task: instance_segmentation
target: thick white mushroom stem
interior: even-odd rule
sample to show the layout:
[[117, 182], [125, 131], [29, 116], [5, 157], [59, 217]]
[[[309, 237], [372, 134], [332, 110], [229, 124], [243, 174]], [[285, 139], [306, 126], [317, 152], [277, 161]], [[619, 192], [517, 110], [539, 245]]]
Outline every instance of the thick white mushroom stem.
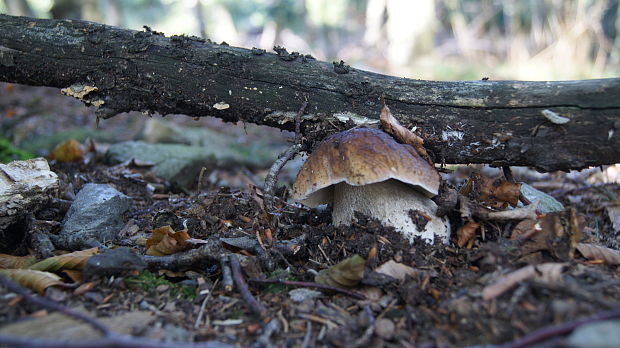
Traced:
[[430, 199], [410, 186], [395, 180], [391, 179], [383, 182], [359, 186], [352, 186], [343, 182], [336, 185], [334, 189], [332, 218], [334, 225], [348, 225], [355, 220], [354, 213], [357, 211], [381, 221], [384, 225], [392, 226], [412, 242], [417, 235], [429, 243], [433, 243], [435, 236], [445, 243], [449, 241], [450, 233], [449, 223], [447, 219], [436, 216], [437, 205]]

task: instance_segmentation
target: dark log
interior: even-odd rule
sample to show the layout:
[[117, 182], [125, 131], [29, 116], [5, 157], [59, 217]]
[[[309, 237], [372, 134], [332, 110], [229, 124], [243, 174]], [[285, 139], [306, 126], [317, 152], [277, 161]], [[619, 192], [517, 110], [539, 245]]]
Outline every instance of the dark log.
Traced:
[[[185, 36], [166, 37], [147, 28], [143, 31], [127, 30], [85, 21], [37, 19], [0, 15], [0, 81], [63, 88], [66, 93], [97, 107], [97, 115], [106, 118], [122, 112], [135, 110], [165, 114], [178, 113], [194, 116], [213, 116], [228, 121], [244, 121], [292, 130], [296, 113], [306, 96], [310, 99], [302, 127], [303, 134], [313, 142], [355, 124], [377, 124], [382, 95], [396, 118], [407, 127], [417, 126], [436, 162], [457, 163], [489, 163], [495, 165], [525, 165], [548, 171], [573, 169], [620, 162], [620, 79], [546, 82], [491, 81], [440, 82], [398, 78], [355, 69], [343, 63], [329, 63], [278, 48], [275, 55], [259, 49], [243, 49]], [[544, 110], [569, 119], [569, 123], [557, 124], [544, 116]]]

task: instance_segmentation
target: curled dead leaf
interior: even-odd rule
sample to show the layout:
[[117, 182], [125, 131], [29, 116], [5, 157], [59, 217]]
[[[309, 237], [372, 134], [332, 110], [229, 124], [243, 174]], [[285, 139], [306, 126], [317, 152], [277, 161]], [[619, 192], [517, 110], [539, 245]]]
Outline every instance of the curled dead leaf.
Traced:
[[488, 206], [497, 207], [495, 208], [505, 207], [506, 203], [513, 207], [516, 207], [518, 203], [521, 190], [521, 184], [508, 181], [498, 178], [492, 178], [482, 175], [476, 177], [479, 179], [478, 183], [478, 189], [480, 193], [478, 197], [479, 202]]
[[33, 256], [16, 256], [5, 254], [0, 254], [0, 269], [5, 269], [9, 268], [18, 269], [27, 268], [37, 262], [36, 258]]
[[47, 271], [54, 272], [60, 270], [74, 269], [79, 270], [83, 269], [89, 258], [99, 253], [99, 247], [88, 249], [48, 258], [30, 266], [29, 269], [43, 271]]
[[380, 117], [381, 125], [386, 132], [402, 143], [410, 145], [417, 151], [419, 155], [428, 160], [430, 159], [427, 152], [423, 145], [424, 141], [421, 137], [404, 127], [399, 122], [391, 113], [388, 107], [384, 104]]
[[327, 269], [323, 270], [315, 277], [315, 281], [319, 283], [344, 288], [351, 288], [357, 286], [362, 279], [364, 274], [365, 261], [364, 258], [356, 254]]
[[390, 260], [381, 265], [374, 270], [375, 272], [384, 274], [392, 277], [401, 281], [405, 280], [406, 276], [410, 276], [415, 277], [419, 272], [409, 266], [397, 262], [393, 260]]
[[84, 157], [84, 151], [81, 145], [77, 140], [73, 139], [68, 139], [60, 144], [50, 153], [49, 158], [51, 160], [55, 160], [59, 162], [77, 162], [81, 161]]
[[175, 232], [170, 226], [164, 226], [153, 230], [152, 234], [149, 238], [146, 243], [147, 250], [145, 255], [156, 256], [162, 256], [169, 255], [186, 250], [191, 248], [192, 243], [187, 241], [191, 239], [186, 229]]
[[15, 281], [21, 285], [30, 289], [36, 292], [40, 295], [44, 294], [46, 288], [51, 286], [64, 284], [59, 276], [53, 273], [34, 270], [20, 269], [5, 269], [0, 271], [0, 276], [5, 276]]
[[610, 265], [616, 265], [620, 264], [620, 251], [601, 246], [588, 243], [578, 243], [576, 246], [577, 250], [586, 258], [590, 260], [603, 260], [604, 263]]
[[461, 248], [468, 244], [472, 240], [475, 238], [476, 232], [480, 226], [480, 224], [473, 221], [468, 221], [467, 223], [459, 228], [456, 233], [457, 239], [457, 245]]

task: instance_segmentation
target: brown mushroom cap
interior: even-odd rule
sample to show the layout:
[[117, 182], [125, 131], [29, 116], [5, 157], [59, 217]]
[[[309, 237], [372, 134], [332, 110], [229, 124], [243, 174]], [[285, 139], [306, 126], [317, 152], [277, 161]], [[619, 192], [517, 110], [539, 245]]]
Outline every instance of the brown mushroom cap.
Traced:
[[301, 201], [310, 206], [331, 203], [333, 195], [333, 185], [343, 182], [353, 186], [358, 186], [381, 182], [391, 179], [397, 180], [410, 185], [428, 197], [437, 196], [440, 182], [439, 175], [431, 165], [419, 156], [412, 146], [398, 143], [389, 135], [379, 129], [365, 128], [356, 128], [333, 135], [320, 144], [309, 157], [299, 172], [293, 187], [293, 198]]

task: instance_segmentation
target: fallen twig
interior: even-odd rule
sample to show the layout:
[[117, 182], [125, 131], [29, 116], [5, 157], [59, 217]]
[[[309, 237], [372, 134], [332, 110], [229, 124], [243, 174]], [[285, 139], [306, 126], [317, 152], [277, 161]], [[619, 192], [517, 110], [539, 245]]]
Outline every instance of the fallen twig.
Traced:
[[367, 345], [374, 332], [375, 324], [375, 318], [369, 305], [364, 305], [364, 311], [367, 317], [368, 325], [363, 335], [355, 341], [352, 345], [354, 347], [359, 347]]
[[304, 339], [300, 347], [301, 348], [306, 348], [310, 346], [310, 343], [312, 335], [312, 321], [309, 320], [307, 321], [306, 332], [304, 336]]
[[508, 343], [492, 346], [486, 346], [489, 348], [519, 348], [531, 346], [549, 339], [553, 337], [568, 334], [580, 326], [600, 321], [612, 319], [620, 317], [620, 308], [616, 308], [611, 310], [598, 313], [592, 316], [585, 318], [567, 322], [561, 324], [545, 327]]
[[58, 303], [43, 297], [34, 296], [26, 289], [21, 286], [17, 283], [4, 276], [0, 276], [0, 284], [6, 287], [10, 290], [22, 296], [26, 300], [47, 309], [61, 312], [66, 315], [87, 323], [100, 332], [105, 336], [112, 334], [110, 330], [98, 321], [82, 313], [77, 312], [63, 306]]
[[206, 308], [206, 305], [212, 296], [214, 290], [218, 283], [219, 279], [219, 277], [213, 284], [210, 291], [209, 292], [205, 298], [202, 303], [194, 325], [194, 329], [198, 329]]
[[307, 96], [306, 97], [296, 116], [295, 123], [295, 135], [294, 144], [282, 153], [271, 166], [266, 176], [264, 189], [267, 208], [270, 211], [273, 207], [273, 201], [278, 175], [286, 163], [303, 149], [303, 136], [301, 132], [301, 122], [304, 111], [308, 104]]
[[234, 283], [231, 269], [229, 261], [228, 263], [228, 258], [226, 255], [222, 255], [220, 259], [220, 264], [222, 271], [222, 281], [224, 286], [224, 290], [227, 292], [231, 292], [232, 291], [234, 287]]
[[5, 277], [0, 276], [0, 284], [6, 287], [10, 290], [22, 296], [25, 300], [36, 304], [48, 310], [54, 310], [84, 322], [101, 332], [104, 336], [98, 339], [86, 340], [75, 342], [15, 336], [0, 336], [0, 346], [23, 347], [71, 348], [76, 347], [92, 348], [107, 347], [136, 348], [140, 347], [149, 348], [160, 348], [173, 346], [184, 348], [194, 347], [213, 348], [230, 348], [235, 346], [215, 341], [195, 343], [177, 342], [162, 342], [142, 337], [137, 337], [116, 333], [106, 327], [94, 318], [67, 308], [49, 299], [32, 295], [29, 291], [13, 281]]
[[280, 324], [278, 318], [274, 318], [263, 327], [263, 333], [257, 338], [255, 343], [252, 347], [272, 347], [271, 340], [270, 341], [271, 336], [275, 334], [280, 328]]
[[327, 290], [340, 293], [348, 296], [362, 300], [367, 299], [363, 294], [353, 291], [342, 288], [337, 287], [319, 283], [309, 282], [296, 281], [276, 279], [259, 279], [253, 278], [248, 281], [255, 283], [272, 284], [278, 284], [290, 286], [301, 287], [315, 288], [320, 289]]
[[268, 312], [266, 308], [263, 304], [257, 301], [251, 293], [242, 275], [239, 260], [235, 254], [231, 254], [229, 257], [229, 262], [231, 267], [233, 279], [238, 290], [244, 300], [250, 307], [253, 312], [261, 318], [265, 318], [267, 316]]
[[142, 257], [150, 269], [160, 269], [179, 270], [186, 269], [200, 262], [218, 263], [220, 255], [230, 253], [223, 248], [219, 239], [214, 238], [207, 239], [207, 243], [198, 248], [187, 251], [165, 256], [150, 256], [146, 255]]
[[485, 287], [482, 291], [482, 296], [484, 300], [490, 300], [499, 296], [517, 284], [526, 280], [531, 279], [537, 280], [543, 282], [560, 282], [563, 269], [566, 267], [567, 263], [544, 263], [537, 265], [529, 265], [512, 272], [506, 274], [500, 277], [492, 284]]
[[476, 210], [475, 214], [476, 216], [485, 220], [501, 221], [520, 220], [530, 219], [535, 220], [538, 218], [539, 214], [537, 210], [540, 200], [537, 200], [531, 204], [523, 207], [512, 209], [500, 211], [489, 211], [485, 209], [481, 208]]

